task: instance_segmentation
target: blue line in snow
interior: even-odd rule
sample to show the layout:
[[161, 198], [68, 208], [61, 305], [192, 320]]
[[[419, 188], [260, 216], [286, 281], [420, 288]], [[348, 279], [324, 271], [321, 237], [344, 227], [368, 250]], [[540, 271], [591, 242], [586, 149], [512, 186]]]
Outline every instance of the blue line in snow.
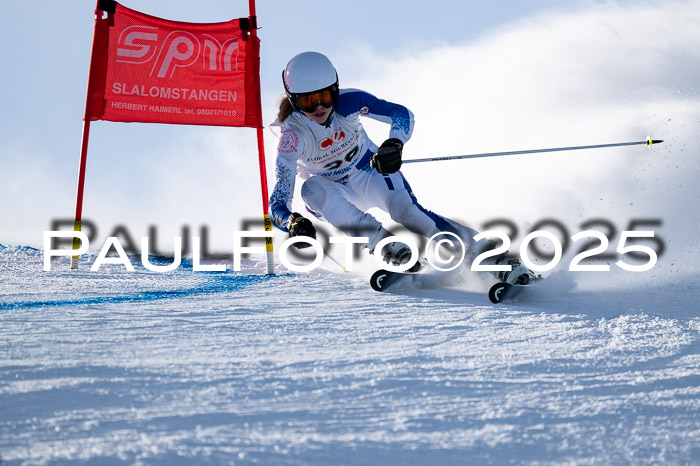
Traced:
[[220, 275], [215, 279], [209, 280], [197, 286], [185, 289], [173, 290], [142, 291], [126, 295], [89, 297], [77, 299], [4, 302], [0, 302], [0, 310], [18, 309], [39, 307], [72, 306], [95, 304], [103, 304], [137, 302], [143, 302], [188, 297], [203, 294], [226, 292], [239, 290], [253, 284], [262, 282], [273, 277], [269, 275]]

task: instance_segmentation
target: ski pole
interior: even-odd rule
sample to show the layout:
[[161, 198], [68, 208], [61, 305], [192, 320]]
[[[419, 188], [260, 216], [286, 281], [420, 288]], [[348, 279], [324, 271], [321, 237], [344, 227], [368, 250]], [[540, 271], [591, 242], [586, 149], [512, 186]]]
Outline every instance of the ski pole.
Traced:
[[649, 135], [645, 141], [592, 145], [541, 149], [499, 152], [439, 157], [403, 160], [403, 164], [421, 162], [453, 160], [475, 158], [503, 156], [563, 151], [579, 150], [584, 149], [592, 149], [624, 146], [639, 145], [646, 144], [649, 148], [653, 144], [663, 143], [663, 140], [653, 140]]
[[327, 257], [328, 258], [338, 266], [339, 266], [342, 272], [347, 273], [347, 270], [344, 265], [343, 265], [331, 255], [324, 251], [325, 257]]

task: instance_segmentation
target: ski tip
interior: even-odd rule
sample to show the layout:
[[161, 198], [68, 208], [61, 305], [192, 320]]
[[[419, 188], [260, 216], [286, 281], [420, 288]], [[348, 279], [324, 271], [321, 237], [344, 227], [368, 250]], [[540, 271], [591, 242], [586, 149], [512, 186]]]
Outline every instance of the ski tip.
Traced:
[[385, 281], [386, 278], [391, 275], [391, 272], [382, 269], [375, 272], [370, 279], [370, 284], [373, 290], [380, 292], [386, 291], [388, 285], [388, 281], [389, 280]]

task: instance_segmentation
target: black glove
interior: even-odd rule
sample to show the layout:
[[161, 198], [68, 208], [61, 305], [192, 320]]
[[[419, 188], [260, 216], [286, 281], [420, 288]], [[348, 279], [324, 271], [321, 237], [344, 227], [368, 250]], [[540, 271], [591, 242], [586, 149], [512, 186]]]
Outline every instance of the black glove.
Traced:
[[[290, 238], [297, 236], [306, 236], [316, 239], [316, 231], [311, 221], [300, 214], [295, 212], [290, 215], [288, 219], [287, 226]], [[295, 243], [294, 246], [299, 249], [310, 247], [311, 243], [303, 243]]]
[[375, 169], [380, 173], [385, 174], [389, 174], [397, 172], [400, 168], [402, 163], [401, 157], [403, 145], [402, 141], [396, 138], [390, 138], [385, 141], [371, 157], [370, 166]]

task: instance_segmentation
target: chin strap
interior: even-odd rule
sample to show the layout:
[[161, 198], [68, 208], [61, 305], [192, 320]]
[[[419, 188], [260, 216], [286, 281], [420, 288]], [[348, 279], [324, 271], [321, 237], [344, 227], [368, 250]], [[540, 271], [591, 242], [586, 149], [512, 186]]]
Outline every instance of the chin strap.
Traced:
[[329, 126], [330, 128], [331, 121], [334, 115], [335, 111], [334, 108], [329, 115], [326, 121], [326, 122], [322, 125], [328, 128]]

